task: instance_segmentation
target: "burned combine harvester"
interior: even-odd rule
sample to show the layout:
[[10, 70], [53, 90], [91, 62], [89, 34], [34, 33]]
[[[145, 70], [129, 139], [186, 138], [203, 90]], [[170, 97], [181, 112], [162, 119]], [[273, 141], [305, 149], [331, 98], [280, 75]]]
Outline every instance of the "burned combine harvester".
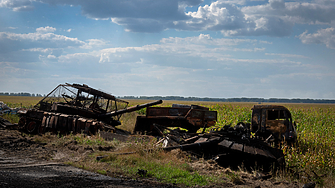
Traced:
[[[228, 125], [220, 129], [213, 129], [208, 133], [195, 133], [200, 127], [205, 128], [215, 124], [216, 118], [216, 111], [211, 111], [207, 108], [194, 105], [190, 106], [184, 105], [173, 105], [172, 108], [162, 107], [151, 107], [147, 108], [147, 115], [138, 117], [134, 131], [140, 132], [163, 137], [161, 141], [165, 150], [179, 149], [190, 152], [195, 155], [209, 159], [214, 159], [220, 164], [225, 166], [236, 167], [243, 163], [246, 168], [250, 168], [259, 167], [266, 171], [271, 170], [271, 167], [281, 167], [284, 163], [284, 156], [282, 151], [277, 144], [283, 141], [294, 142], [296, 139], [295, 125], [292, 121], [291, 115], [288, 109], [282, 106], [268, 105], [255, 105], [252, 109], [251, 123], [239, 123], [233, 127]], [[190, 130], [186, 133], [167, 127], [181, 127]]]
[[119, 120], [122, 114], [138, 110], [150, 106], [162, 103], [162, 100], [127, 108], [128, 102], [116, 98], [112, 95], [92, 88], [84, 84], [83, 85], [75, 84], [60, 84], [51, 92], [39, 102], [35, 105], [33, 109], [19, 112], [20, 118], [18, 125], [19, 129], [24, 129], [30, 133], [44, 133], [47, 131], [65, 133], [70, 132], [79, 133], [84, 132], [90, 134], [94, 134], [98, 129], [103, 130], [109, 130], [116, 131], [115, 126], [120, 125], [121, 124]]

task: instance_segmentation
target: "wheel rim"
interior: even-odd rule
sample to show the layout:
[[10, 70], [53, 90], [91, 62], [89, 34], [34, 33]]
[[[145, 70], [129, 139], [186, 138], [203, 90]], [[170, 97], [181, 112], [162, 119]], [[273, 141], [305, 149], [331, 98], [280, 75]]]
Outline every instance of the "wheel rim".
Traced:
[[29, 122], [26, 128], [29, 133], [35, 132], [34, 131], [36, 128], [36, 122], [35, 121], [31, 121], [30, 124]]

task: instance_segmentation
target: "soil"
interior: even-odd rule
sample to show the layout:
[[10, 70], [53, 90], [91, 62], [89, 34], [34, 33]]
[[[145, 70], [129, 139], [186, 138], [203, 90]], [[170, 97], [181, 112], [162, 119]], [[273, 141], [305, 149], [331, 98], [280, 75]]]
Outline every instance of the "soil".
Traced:
[[[143, 178], [135, 180], [129, 178], [111, 177], [91, 172], [64, 164], [64, 162], [77, 161], [92, 153], [92, 148], [80, 146], [73, 141], [65, 144], [61, 147], [40, 142], [37, 142], [27, 135], [16, 130], [12, 130], [0, 128], [0, 187], [58, 187], [178, 187], [175, 185], [162, 183], [152, 180]], [[266, 187], [289, 188], [302, 187], [302, 184], [297, 182], [279, 181], [278, 179], [266, 174], [256, 173], [250, 173], [241, 171], [235, 172], [217, 165], [215, 161], [193, 160], [189, 165], [200, 174], [224, 174], [224, 184], [207, 186], [208, 187]], [[125, 137], [116, 135], [122, 141]], [[232, 179], [236, 173], [239, 178]], [[176, 154], [182, 155], [177, 149]], [[100, 148], [102, 150], [109, 148]]]

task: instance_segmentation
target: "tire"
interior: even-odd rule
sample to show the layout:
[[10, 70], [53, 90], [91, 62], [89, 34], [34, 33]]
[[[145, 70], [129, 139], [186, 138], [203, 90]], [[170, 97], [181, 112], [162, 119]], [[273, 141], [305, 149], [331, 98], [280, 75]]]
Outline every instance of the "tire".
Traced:
[[37, 123], [34, 121], [29, 122], [26, 126], [26, 129], [28, 133], [34, 133], [36, 131], [37, 127]]

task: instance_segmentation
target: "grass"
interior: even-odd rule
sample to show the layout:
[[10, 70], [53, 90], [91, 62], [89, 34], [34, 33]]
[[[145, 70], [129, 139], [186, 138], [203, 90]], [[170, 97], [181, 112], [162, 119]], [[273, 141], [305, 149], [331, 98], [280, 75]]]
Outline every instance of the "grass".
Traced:
[[24, 108], [31, 108], [39, 102], [44, 97], [34, 97], [16, 96], [0, 96], [0, 101], [3, 101], [8, 107], [13, 108], [21, 107]]
[[[293, 120], [297, 123], [298, 142], [292, 146], [282, 145], [285, 155], [285, 159], [288, 170], [282, 176], [288, 180], [297, 179], [302, 182], [316, 181], [321, 186], [332, 187], [335, 183], [335, 105], [331, 104], [283, 104], [291, 111]], [[178, 183], [185, 185], [206, 185], [217, 181], [214, 176], [209, 176], [199, 175], [187, 166], [187, 158], [177, 158], [173, 155], [161, 151], [157, 151], [152, 153], [145, 153], [145, 148], [152, 146], [148, 143], [133, 142], [125, 144], [116, 143], [114, 151], [122, 152], [133, 151], [138, 151], [138, 154], [130, 155], [126, 156], [122, 155], [114, 155], [110, 153], [97, 153], [81, 162], [73, 165], [81, 166], [103, 174], [112, 175], [118, 175], [122, 174], [131, 177], [141, 178], [137, 173], [139, 169], [147, 170], [146, 178], [155, 178], [163, 182]], [[161, 106], [171, 106], [173, 103], [202, 105], [218, 112], [218, 120], [215, 127], [221, 127], [228, 124], [234, 125], [239, 122], [250, 122], [251, 112], [251, 108], [255, 103], [227, 103], [183, 101], [165, 101]], [[11, 107], [22, 106], [30, 106], [35, 104], [39, 101], [38, 97], [18, 97], [0, 96], [0, 101], [3, 101]], [[91, 146], [111, 144], [98, 137], [94, 137], [88, 138], [81, 135], [72, 135], [72, 137], [63, 136], [60, 140], [69, 139], [76, 140], [78, 144]], [[136, 115], [145, 115], [145, 109], [139, 111], [125, 114], [121, 118], [122, 125], [118, 127], [129, 131], [132, 131], [136, 121]], [[147, 100], [127, 100], [130, 102], [129, 106], [151, 102]], [[106, 155], [110, 157], [99, 162], [94, 159], [98, 155]], [[18, 121], [14, 115], [3, 116], [13, 122]], [[238, 181], [238, 176], [230, 175], [231, 181]]]
[[[189, 166], [187, 157], [181, 157], [170, 152], [165, 152], [159, 149], [154, 150], [149, 152], [148, 149], [153, 148], [156, 141], [155, 139], [149, 140], [138, 139], [138, 141], [129, 142], [122, 147], [119, 147], [117, 153], [122, 153], [132, 151], [136, 151], [136, 153], [128, 155], [119, 155], [114, 152], [101, 152], [95, 153], [88, 157], [84, 160], [73, 164], [73, 165], [100, 173], [113, 174], [114, 177], [120, 174], [127, 177], [134, 178], [144, 178], [155, 179], [165, 183], [179, 184], [184, 186], [207, 185], [222, 181], [218, 177], [207, 175], [200, 175]], [[99, 161], [94, 161], [96, 157], [101, 155], [106, 156]], [[99, 165], [103, 170], [95, 168]], [[144, 173], [138, 173], [142, 171]]]
[[20, 122], [19, 121], [20, 117], [16, 114], [4, 114], [3, 113], [2, 118], [6, 119], [12, 123], [12, 124]]

